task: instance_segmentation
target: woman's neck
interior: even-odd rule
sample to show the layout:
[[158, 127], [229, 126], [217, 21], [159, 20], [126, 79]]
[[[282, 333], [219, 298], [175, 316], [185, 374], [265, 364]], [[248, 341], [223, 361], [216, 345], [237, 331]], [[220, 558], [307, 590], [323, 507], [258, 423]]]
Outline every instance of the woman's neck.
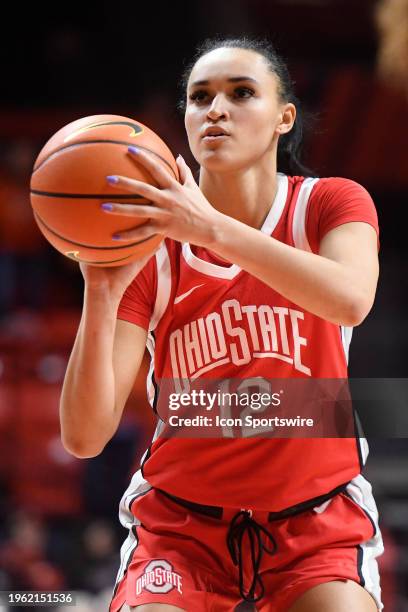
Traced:
[[270, 163], [253, 167], [249, 169], [226, 173], [218, 173], [212, 172], [205, 168], [201, 168], [199, 185], [206, 198], [217, 210], [254, 228], [260, 229], [268, 213], [275, 198], [277, 190], [277, 180], [276, 165]]

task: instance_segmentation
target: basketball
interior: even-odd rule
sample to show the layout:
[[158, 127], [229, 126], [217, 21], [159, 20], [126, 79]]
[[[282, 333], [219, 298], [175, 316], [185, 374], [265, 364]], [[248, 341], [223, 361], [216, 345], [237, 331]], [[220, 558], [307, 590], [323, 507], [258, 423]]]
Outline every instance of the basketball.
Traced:
[[137, 205], [149, 203], [146, 199], [135, 193], [124, 192], [110, 185], [105, 178], [109, 175], [120, 175], [157, 185], [144, 167], [127, 153], [128, 145], [135, 145], [150, 152], [162, 167], [178, 180], [178, 168], [170, 149], [156, 133], [138, 121], [126, 117], [113, 115], [94, 115], [71, 122], [53, 135], [41, 150], [35, 162], [31, 177], [30, 191], [32, 207], [35, 219], [42, 233], [52, 246], [69, 258], [97, 266], [120, 266], [153, 252], [162, 239], [162, 235], [153, 235], [138, 241], [118, 242], [111, 238], [114, 233], [136, 227], [146, 221], [131, 217], [105, 214], [101, 208], [103, 202], [118, 202]]

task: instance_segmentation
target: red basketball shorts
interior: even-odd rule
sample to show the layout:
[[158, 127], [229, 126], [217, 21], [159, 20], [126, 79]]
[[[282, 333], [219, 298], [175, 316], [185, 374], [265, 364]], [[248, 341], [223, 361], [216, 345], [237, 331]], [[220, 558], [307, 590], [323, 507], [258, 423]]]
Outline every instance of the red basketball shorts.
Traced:
[[[236, 609], [257, 610], [264, 612], [285, 612], [307, 590], [321, 583], [336, 580], [352, 580], [363, 586], [375, 599], [378, 609], [382, 610], [378, 570], [376, 557], [383, 552], [382, 540], [378, 525], [378, 516], [369, 483], [360, 475], [347, 485], [346, 489], [319, 505], [285, 518], [271, 518], [270, 513], [237, 509], [227, 509], [189, 504], [189, 508], [157, 489], [147, 489], [134, 499], [131, 508], [134, 523], [121, 551], [122, 562], [109, 612], [119, 612], [124, 604], [135, 606], [150, 603], [162, 603], [174, 605], [190, 612], [231, 612]], [[254, 602], [245, 606], [243, 602]]]

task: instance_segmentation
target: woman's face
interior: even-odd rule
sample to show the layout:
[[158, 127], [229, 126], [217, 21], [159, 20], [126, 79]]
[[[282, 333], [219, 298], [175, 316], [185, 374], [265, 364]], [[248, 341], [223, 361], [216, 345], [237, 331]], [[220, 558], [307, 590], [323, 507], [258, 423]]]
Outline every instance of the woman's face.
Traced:
[[222, 172], [244, 169], [251, 166], [266, 157], [275, 155], [274, 150], [279, 134], [289, 131], [292, 127], [296, 111], [292, 104], [284, 104], [279, 99], [277, 78], [269, 69], [264, 57], [253, 51], [236, 48], [219, 48], [201, 57], [194, 66], [189, 79], [187, 90], [187, 104], [185, 116], [185, 125], [191, 150], [198, 163], [210, 170]]

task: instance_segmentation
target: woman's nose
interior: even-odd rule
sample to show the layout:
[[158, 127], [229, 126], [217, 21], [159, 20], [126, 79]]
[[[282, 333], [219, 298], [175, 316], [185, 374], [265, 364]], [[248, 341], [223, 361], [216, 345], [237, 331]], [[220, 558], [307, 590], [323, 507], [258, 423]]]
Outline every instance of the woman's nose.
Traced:
[[227, 104], [226, 100], [219, 96], [215, 96], [209, 109], [207, 113], [208, 118], [213, 121], [218, 120], [222, 118], [227, 120], [228, 116]]

